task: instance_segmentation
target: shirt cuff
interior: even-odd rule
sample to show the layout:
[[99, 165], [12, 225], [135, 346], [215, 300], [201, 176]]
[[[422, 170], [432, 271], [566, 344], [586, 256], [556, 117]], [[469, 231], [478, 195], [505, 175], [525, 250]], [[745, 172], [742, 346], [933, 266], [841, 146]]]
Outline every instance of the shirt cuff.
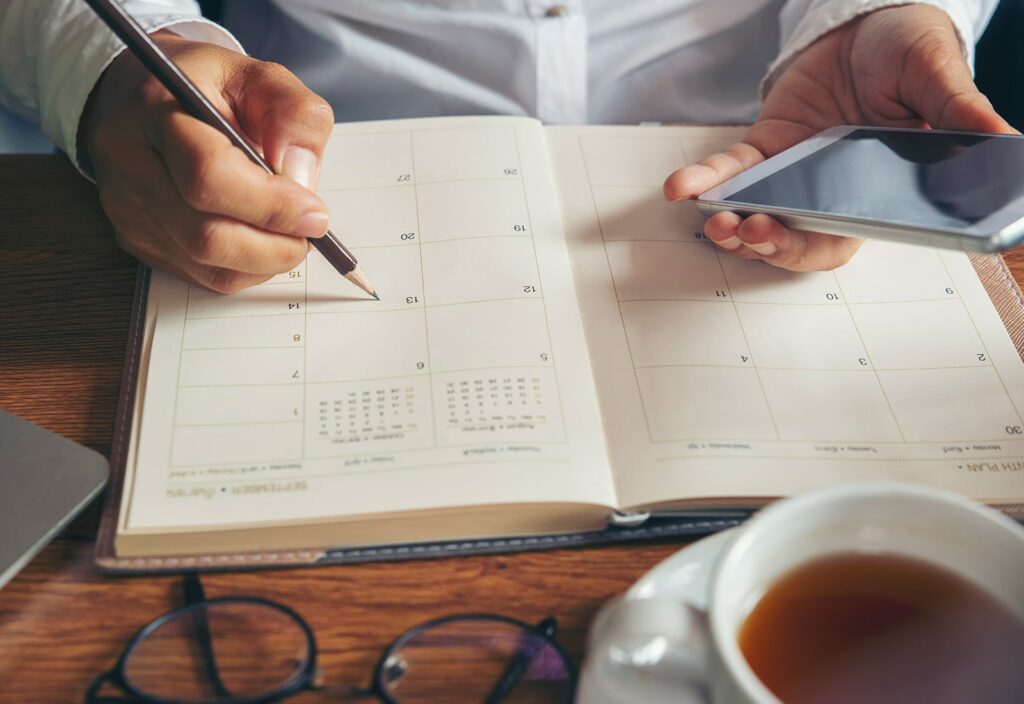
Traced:
[[[44, 132], [67, 153], [74, 166], [87, 178], [92, 180], [92, 168], [85, 151], [78, 145], [78, 129], [85, 105], [93, 89], [108, 66], [127, 48], [113, 33], [104, 27], [79, 38], [78, 51], [67, 51], [59, 60], [54, 74], [63, 77], [48, 91], [52, 97], [50, 104], [42, 111]], [[229, 32], [213, 22], [202, 18], [166, 15], [136, 18], [148, 34], [165, 28], [187, 39], [214, 44], [244, 54], [242, 46]]]
[[811, 11], [796, 27], [792, 35], [784, 45], [779, 57], [772, 63], [760, 85], [760, 95], [763, 100], [777, 79], [801, 52], [825, 34], [861, 16], [884, 8], [912, 4], [927, 4], [945, 11], [952, 20], [964, 58], [973, 69], [975, 36], [974, 19], [966, 9], [962, 0], [867, 0], [860, 2], [833, 1]]

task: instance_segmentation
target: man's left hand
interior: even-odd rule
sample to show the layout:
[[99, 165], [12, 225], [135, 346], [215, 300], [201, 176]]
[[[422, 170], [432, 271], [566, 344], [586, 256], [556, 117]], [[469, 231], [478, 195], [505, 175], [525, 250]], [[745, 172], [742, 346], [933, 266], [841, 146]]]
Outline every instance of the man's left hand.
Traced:
[[[741, 142], [696, 164], [675, 171], [664, 183], [666, 198], [675, 201], [694, 197], [742, 171], [831, 126], [843, 124], [933, 128], [987, 132], [1013, 132], [974, 83], [950, 17], [931, 5], [913, 4], [878, 10], [860, 17], [823, 36], [798, 55], [772, 85], [757, 121]], [[704, 233], [720, 248], [742, 259], [758, 259], [794, 271], [829, 270], [846, 263], [861, 245], [859, 239], [789, 229], [763, 213], [744, 218], [732, 213], [718, 213], [707, 221]]]

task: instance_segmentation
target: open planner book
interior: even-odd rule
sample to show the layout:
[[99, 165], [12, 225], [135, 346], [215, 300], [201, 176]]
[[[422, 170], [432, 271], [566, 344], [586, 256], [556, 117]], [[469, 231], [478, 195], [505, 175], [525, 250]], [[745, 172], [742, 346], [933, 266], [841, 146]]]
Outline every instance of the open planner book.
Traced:
[[108, 567], [200, 564], [238, 553], [266, 555], [268, 562], [302, 561], [327, 549], [601, 530], [614, 512], [748, 507], [822, 483], [869, 478], [905, 479], [950, 489], [1011, 510], [1024, 499], [1024, 364], [1007, 328], [1022, 316], [1017, 291], [998, 258], [971, 260], [965, 254], [868, 241], [851, 263], [834, 272], [797, 274], [722, 254], [700, 234], [703, 221], [690, 203], [664, 203], [660, 187], [667, 174], [737, 140], [743, 129], [696, 127], [547, 127], [523, 117], [429, 119], [337, 125], [325, 155], [319, 191], [331, 209], [333, 230], [354, 252], [383, 299], [370, 301], [312, 251], [303, 266], [234, 296], [220, 296], [155, 272], [140, 306], [119, 430], [121, 485], [104, 526]]

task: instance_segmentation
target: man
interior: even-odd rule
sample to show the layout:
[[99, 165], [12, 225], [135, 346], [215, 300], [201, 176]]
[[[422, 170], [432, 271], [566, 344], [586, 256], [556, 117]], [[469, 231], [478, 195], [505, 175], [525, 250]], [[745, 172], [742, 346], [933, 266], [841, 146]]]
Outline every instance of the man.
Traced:
[[[191, 0], [124, 0], [127, 7], [192, 79], [261, 149], [280, 176], [267, 176], [215, 130], [189, 117], [96, 20], [81, 0], [0, 0], [0, 101], [37, 120], [85, 173], [94, 177], [122, 247], [145, 262], [221, 292], [234, 292], [294, 267], [308, 252], [307, 238], [321, 236], [328, 227], [328, 209], [315, 194], [320, 157], [334, 120], [493, 112], [536, 115], [549, 122], [634, 122], [645, 119], [711, 123], [756, 121], [742, 143], [668, 176], [664, 191], [670, 200], [689, 198], [830, 125], [850, 123], [990, 131], [1011, 131], [971, 81], [972, 45], [992, 12], [994, 0], [704, 0], [576, 0], [559, 4], [529, 0], [252, 0], [225, 4], [225, 23], [255, 55], [285, 64], [297, 73], [245, 56], [232, 35], [200, 18]], [[724, 252], [794, 270], [830, 269], [850, 259], [859, 240], [786, 229], [768, 216], [741, 217], [723, 212], [707, 221], [706, 233]]]

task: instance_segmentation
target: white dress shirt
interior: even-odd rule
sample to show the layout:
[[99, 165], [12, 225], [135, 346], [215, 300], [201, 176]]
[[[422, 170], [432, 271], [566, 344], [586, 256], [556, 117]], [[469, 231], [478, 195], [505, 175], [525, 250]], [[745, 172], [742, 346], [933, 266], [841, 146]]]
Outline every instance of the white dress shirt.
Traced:
[[[285, 65], [332, 104], [338, 121], [436, 115], [499, 113], [533, 115], [550, 123], [635, 123], [646, 120], [710, 123], [752, 122], [759, 104], [759, 83], [763, 90], [794, 55], [826, 32], [863, 13], [907, 0], [366, 0], [226, 0], [222, 28], [201, 18], [194, 0], [120, 0], [149, 32], [166, 27], [189, 39], [211, 42]], [[24, 117], [41, 122], [44, 132], [78, 164], [76, 141], [81, 112], [94, 83], [123, 47], [81, 0], [0, 0], [0, 102]], [[948, 12], [958, 30], [965, 57], [972, 62], [974, 44], [994, 9], [997, 0], [922, 0]]]

